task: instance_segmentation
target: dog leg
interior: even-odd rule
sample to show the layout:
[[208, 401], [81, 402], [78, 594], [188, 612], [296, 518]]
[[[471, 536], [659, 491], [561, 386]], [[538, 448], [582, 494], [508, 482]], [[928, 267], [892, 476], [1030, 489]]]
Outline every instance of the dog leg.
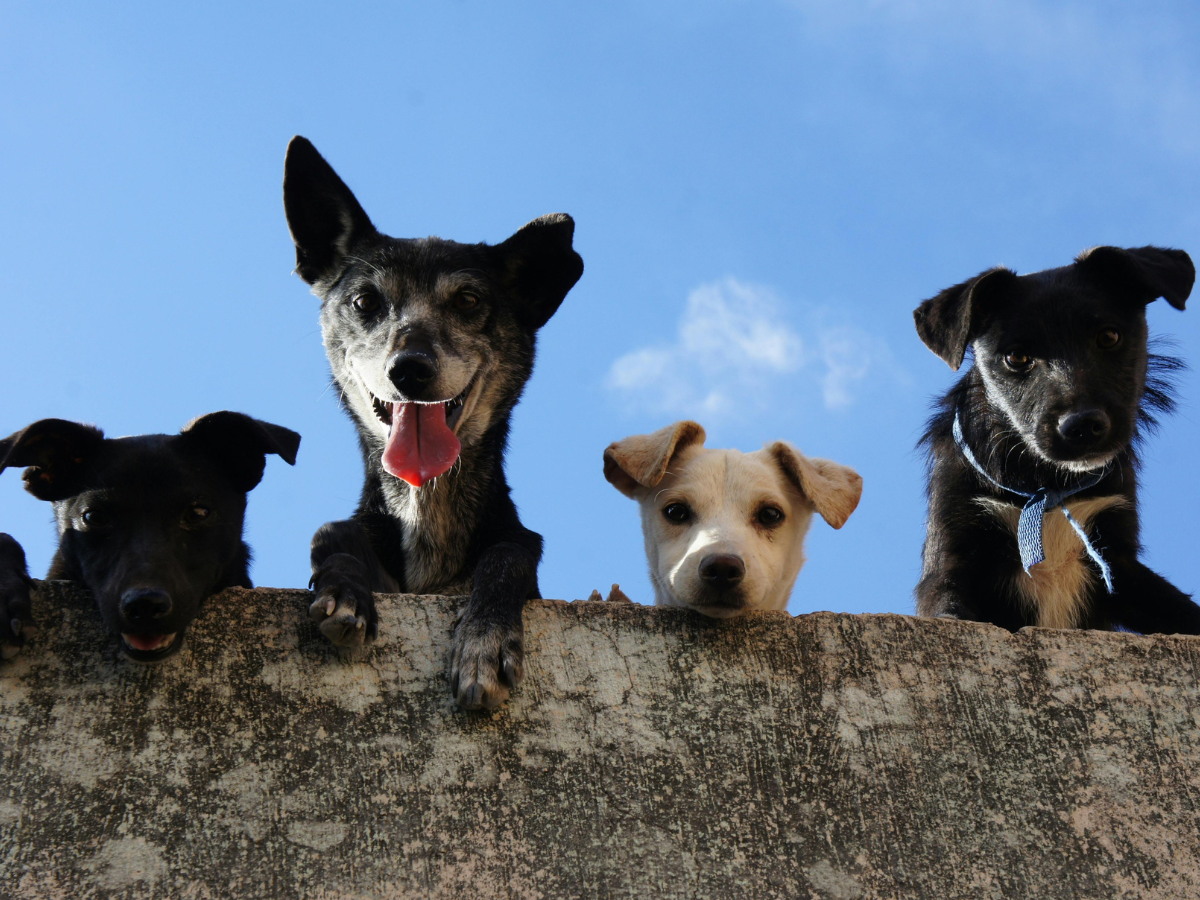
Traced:
[[466, 606], [460, 613], [454, 636], [451, 666], [451, 687], [458, 704], [464, 709], [494, 709], [504, 702], [523, 677], [523, 628], [522, 609], [526, 598], [537, 594], [536, 572], [538, 559], [527, 548], [514, 543], [502, 543], [493, 546], [483, 553], [475, 569], [472, 593]]
[[324, 524], [314, 536], [311, 551], [313, 601], [309, 608], [309, 616], [331, 642], [340, 647], [359, 647], [376, 635], [378, 622], [373, 592], [398, 592], [401, 586], [384, 570], [362, 525], [354, 519]]
[[36, 628], [31, 611], [31, 583], [23, 550], [19, 544], [7, 534], [0, 533], [0, 658], [9, 659], [16, 655], [20, 647]]
[[1136, 560], [1111, 562], [1115, 590], [1112, 596], [1104, 595], [1101, 600], [1111, 618], [1126, 627], [1143, 634], [1162, 633], [1200, 635], [1200, 607], [1186, 594], [1163, 577]]
[[939, 572], [935, 576], [922, 579], [917, 588], [917, 611], [919, 616], [962, 619], [967, 620], [980, 620], [980, 614], [954, 585], [953, 579]]
[[[1037, 623], [1007, 586], [1017, 565], [1016, 561], [996, 552], [978, 553], [968, 555], [941, 554], [926, 563], [926, 572], [917, 588], [917, 615], [988, 622], [1013, 631]], [[980, 547], [991, 547], [996, 539], [979, 532]], [[1015, 544], [1011, 550], [1015, 557]]]

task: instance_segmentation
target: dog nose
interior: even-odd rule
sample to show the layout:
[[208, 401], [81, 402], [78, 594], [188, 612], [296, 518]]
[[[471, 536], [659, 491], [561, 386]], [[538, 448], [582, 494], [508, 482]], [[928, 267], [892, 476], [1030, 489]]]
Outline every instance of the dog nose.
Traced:
[[390, 359], [388, 371], [389, 378], [396, 388], [407, 396], [414, 398], [437, 376], [436, 359], [431, 351], [423, 347], [411, 345], [405, 349], [394, 353]]
[[710, 585], [719, 589], [724, 589], [732, 587], [740, 583], [745, 573], [745, 565], [742, 559], [733, 555], [721, 554], [707, 556], [701, 561], [699, 571], [703, 580]]
[[123, 594], [121, 600], [121, 612], [125, 619], [130, 622], [141, 621], [147, 621], [164, 617], [172, 611], [172, 602], [169, 594], [164, 591], [156, 589], [131, 589]]
[[1068, 414], [1059, 419], [1058, 429], [1060, 436], [1074, 447], [1085, 448], [1099, 443], [1108, 435], [1111, 424], [1109, 417], [1102, 409], [1092, 409]]

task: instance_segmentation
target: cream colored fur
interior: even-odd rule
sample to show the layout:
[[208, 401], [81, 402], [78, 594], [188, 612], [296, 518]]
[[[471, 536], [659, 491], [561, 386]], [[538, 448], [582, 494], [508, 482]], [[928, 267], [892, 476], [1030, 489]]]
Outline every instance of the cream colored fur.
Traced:
[[[1046, 511], [1043, 518], [1043, 546], [1045, 560], [1031, 568], [1029, 574], [1019, 571], [1014, 577], [1014, 585], [1029, 609], [1036, 614], [1039, 627], [1075, 629], [1082, 619], [1083, 606], [1089, 591], [1094, 585], [1096, 576], [1091, 566], [1085, 561], [1086, 552], [1080, 539], [1059, 508]], [[1082, 500], [1068, 500], [1066, 505], [1071, 514], [1086, 532], [1096, 516], [1105, 510], [1129, 505], [1124, 497], [1113, 495]], [[978, 502], [1005, 524], [1015, 538], [1021, 510], [1018, 506], [992, 498], [980, 498]]]
[[[808, 458], [781, 440], [752, 453], [704, 448], [705, 430], [695, 422], [682, 421], [649, 435], [637, 435], [612, 444], [605, 452], [605, 476], [615, 487], [639, 502], [646, 551], [657, 605], [686, 607], [714, 617], [730, 617], [754, 610], [785, 610], [797, 575], [806, 559], [802, 545], [815, 511], [839, 529], [856, 507], [861, 493], [861, 478], [848, 468], [826, 460]], [[745, 564], [740, 608], [704, 605], [699, 563], [712, 553], [738, 556]], [[784, 512], [784, 521], [773, 529], [764, 528], [755, 518], [764, 504], [773, 504]], [[686, 503], [695, 515], [686, 525], [666, 520], [663, 509], [675, 502]]]

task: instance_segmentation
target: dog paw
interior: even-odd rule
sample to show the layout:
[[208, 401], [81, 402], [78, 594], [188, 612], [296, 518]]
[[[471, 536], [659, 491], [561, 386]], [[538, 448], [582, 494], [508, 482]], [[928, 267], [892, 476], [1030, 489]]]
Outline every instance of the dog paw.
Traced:
[[520, 619], [514, 624], [483, 623], [467, 615], [461, 615], [454, 634], [451, 670], [451, 688], [458, 705], [465, 710], [495, 709], [507, 700], [524, 676], [523, 624]]
[[349, 557], [340, 560], [332, 557], [314, 573], [310, 586], [314, 592], [314, 599], [309, 607], [309, 617], [329, 641], [338, 647], [359, 648], [376, 636], [378, 623], [373, 594], [364, 574], [355, 570], [362, 568], [361, 564]]
[[0, 659], [10, 659], [18, 653], [20, 648], [33, 634], [37, 627], [32, 616], [31, 585], [23, 551], [19, 544], [7, 534], [0, 534]]

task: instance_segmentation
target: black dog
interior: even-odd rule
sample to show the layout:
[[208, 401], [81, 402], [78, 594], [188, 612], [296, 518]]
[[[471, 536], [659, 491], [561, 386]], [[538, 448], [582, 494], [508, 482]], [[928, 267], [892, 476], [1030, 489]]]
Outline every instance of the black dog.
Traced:
[[322, 337], [342, 402], [358, 429], [366, 478], [358, 509], [350, 520], [325, 524], [314, 537], [311, 556], [315, 597], [310, 613], [331, 642], [354, 647], [376, 634], [377, 618], [372, 592], [470, 593], [455, 633], [451, 666], [452, 690], [462, 708], [494, 707], [504, 700], [523, 675], [523, 603], [538, 596], [537, 569], [542, 550], [542, 537], [521, 525], [506, 482], [503, 463], [511, 413], [533, 368], [536, 332], [551, 317], [583, 272], [582, 260], [572, 247], [574, 224], [569, 215], [549, 215], [533, 221], [498, 246], [461, 244], [436, 238], [401, 240], [379, 234], [349, 189], [308, 141], [298, 136], [290, 144], [285, 164], [284, 204], [297, 255], [296, 270], [321, 300]]
[[1200, 608], [1185, 594], [1141, 563], [1136, 497], [1137, 443], [1157, 413], [1172, 409], [1167, 376], [1180, 362], [1148, 353], [1145, 307], [1160, 296], [1182, 311], [1196, 274], [1188, 254], [1174, 249], [1098, 247], [1081, 255], [1073, 265], [1022, 276], [1003, 268], [989, 270], [924, 302], [914, 313], [918, 333], [926, 345], [956, 370], [970, 345], [975, 363], [942, 400], [923, 439], [930, 457], [928, 530], [917, 600], [918, 614], [988, 621], [1012, 630], [1028, 625], [1092, 628], [1122, 627], [1139, 632], [1200, 633]]
[[[123, 651], [136, 661], [157, 661], [180, 649], [184, 633], [206, 597], [226, 587], [252, 587], [248, 572], [251, 551], [241, 539], [247, 494], [262, 479], [266, 454], [274, 452], [293, 465], [301, 437], [292, 431], [226, 410], [196, 418], [177, 435], [152, 435], [107, 439], [94, 427], [57, 419], [41, 420], [0, 442], [0, 468], [27, 466], [24, 476], [27, 490], [39, 499], [53, 501], [61, 541], [46, 578], [77, 581], [92, 590], [106, 624], [121, 637]], [[30, 583], [21, 549], [8, 535], [0, 535], [0, 645], [10, 657], [32, 626], [29, 598]]]

